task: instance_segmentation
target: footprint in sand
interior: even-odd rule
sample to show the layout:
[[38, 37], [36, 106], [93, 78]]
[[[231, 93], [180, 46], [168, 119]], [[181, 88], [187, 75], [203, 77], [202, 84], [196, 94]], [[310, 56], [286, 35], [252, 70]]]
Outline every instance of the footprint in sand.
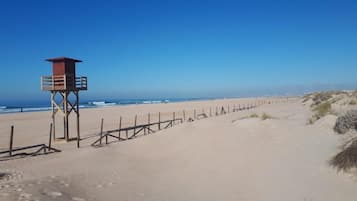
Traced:
[[33, 194], [25, 193], [21, 193], [19, 197], [19, 199], [30, 199], [32, 195]]
[[62, 196], [62, 194], [63, 193], [54, 191], [50, 191], [48, 192], [43, 192], [48, 196], [54, 198], [56, 198]]
[[5, 197], [9, 196], [9, 193], [0, 193], [0, 197]]
[[75, 201], [85, 201], [85, 199], [77, 197], [72, 197], [72, 200]]
[[59, 183], [64, 186], [67, 187], [69, 187], [69, 184], [62, 180], [59, 182]]

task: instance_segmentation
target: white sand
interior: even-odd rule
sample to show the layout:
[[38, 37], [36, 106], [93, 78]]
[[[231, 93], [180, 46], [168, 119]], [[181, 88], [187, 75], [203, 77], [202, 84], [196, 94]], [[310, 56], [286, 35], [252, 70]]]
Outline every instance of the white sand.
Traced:
[[[54, 145], [63, 150], [61, 153], [0, 162], [0, 172], [15, 173], [9, 178], [0, 180], [0, 200], [44, 200], [124, 200], [133, 201], [137, 200], [154, 201], [166, 200], [189, 201], [229, 200], [236, 201], [275, 201], [279, 200], [302, 201], [356, 200], [357, 194], [355, 178], [343, 173], [338, 173], [328, 165], [328, 160], [336, 153], [341, 142], [341, 137], [334, 134], [331, 128], [333, 121], [330, 116], [320, 120], [313, 125], [306, 125], [307, 119], [311, 116], [311, 112], [299, 102], [294, 102], [265, 105], [253, 110], [237, 112], [183, 124], [142, 137], [127, 141], [116, 143], [100, 148], [88, 147], [89, 142], [83, 142], [83, 148], [76, 150], [74, 142]], [[247, 100], [228, 100], [117, 107], [81, 110], [83, 137], [99, 130], [99, 118], [104, 117], [107, 129], [116, 127], [120, 115], [127, 117], [137, 114], [144, 115], [150, 112], [162, 111], [167, 113], [184, 109], [201, 108], [230, 103], [241, 103]], [[50, 120], [48, 112], [4, 115], [0, 116], [0, 147], [7, 146], [8, 124], [14, 123], [19, 134], [18, 144], [31, 144], [47, 141], [48, 124]], [[257, 118], [241, 119], [254, 113], [261, 114], [265, 112], [275, 118], [264, 120]]]

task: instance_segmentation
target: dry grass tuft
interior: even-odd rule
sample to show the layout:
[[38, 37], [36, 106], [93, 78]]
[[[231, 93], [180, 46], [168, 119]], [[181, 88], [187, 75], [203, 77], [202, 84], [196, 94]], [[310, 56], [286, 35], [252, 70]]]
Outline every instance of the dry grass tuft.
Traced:
[[357, 168], [357, 140], [354, 140], [349, 146], [333, 157], [331, 161], [330, 160], [330, 165], [331, 165], [339, 170], [343, 170], [346, 171], [350, 169], [351, 168]]
[[262, 120], [271, 119], [273, 119], [273, 117], [265, 113], [263, 113], [261, 117]]
[[323, 92], [315, 93], [312, 98], [313, 102], [312, 106], [318, 105], [326, 101], [327, 101], [333, 97], [331, 96], [337, 92], [333, 92], [331, 91], [329, 92]]
[[315, 114], [314, 116], [313, 114], [313, 116], [309, 118], [307, 124], [311, 125], [315, 123], [318, 119]]
[[348, 132], [351, 129], [356, 129], [357, 131], [357, 110], [349, 110], [343, 115], [338, 117], [335, 124], [334, 129], [334, 131], [340, 134], [344, 134]]
[[318, 119], [328, 114], [331, 110], [331, 103], [329, 102], [324, 102], [319, 104], [314, 108], [313, 109], [313, 110]]
[[259, 115], [255, 113], [254, 113], [250, 115], [249, 118], [259, 118]]
[[308, 94], [307, 94], [302, 97], [303, 101], [302, 102], [304, 103], [311, 99], [313, 95], [314, 94], [310, 93]]
[[353, 101], [352, 99], [349, 103], [349, 105], [357, 105], [357, 101], [353, 99]]
[[8, 173], [4, 173], [0, 172], [0, 180], [4, 179], [9, 176], [11, 175]]

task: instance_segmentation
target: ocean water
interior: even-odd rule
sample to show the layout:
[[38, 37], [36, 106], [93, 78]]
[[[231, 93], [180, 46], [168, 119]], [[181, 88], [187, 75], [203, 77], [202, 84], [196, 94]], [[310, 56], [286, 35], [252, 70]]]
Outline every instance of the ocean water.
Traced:
[[[79, 107], [82, 108], [90, 108], [103, 107], [121, 105], [145, 104], [157, 104], [161, 103], [180, 102], [198, 100], [207, 100], [210, 98], [167, 98], [163, 99], [131, 99], [109, 100], [91, 100], [89, 101], [81, 102]], [[15, 105], [0, 105], [0, 114], [14, 113], [25, 112], [44, 111], [48, 111], [52, 109], [50, 103], [44, 103], [34, 102], [32, 103], [28, 103], [25, 105], [18, 104], [14, 106]]]

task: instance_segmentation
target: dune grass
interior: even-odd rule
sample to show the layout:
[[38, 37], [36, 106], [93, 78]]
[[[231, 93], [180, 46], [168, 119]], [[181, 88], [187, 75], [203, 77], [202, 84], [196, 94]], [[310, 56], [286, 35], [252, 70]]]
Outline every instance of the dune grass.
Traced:
[[261, 117], [261, 120], [273, 119], [273, 117], [268, 114], [264, 113], [263, 113]]
[[352, 168], [357, 168], [357, 140], [354, 140], [348, 147], [344, 149], [339, 153], [333, 157], [330, 161], [330, 165], [331, 165], [339, 170], [343, 170], [346, 171]]
[[350, 129], [354, 129], [357, 130], [357, 110], [350, 110], [345, 113], [345, 114], [338, 116], [334, 127], [334, 131], [339, 134], [343, 134], [347, 133]]
[[326, 101], [327, 101], [333, 97], [334, 92], [330, 91], [326, 92], [321, 92], [314, 94], [313, 99], [312, 97], [313, 102], [312, 106], [316, 106]]
[[10, 175], [9, 173], [4, 173], [0, 172], [0, 180], [4, 179]]
[[255, 113], [254, 113], [250, 115], [249, 118], [259, 118], [259, 115]]
[[313, 109], [313, 110], [318, 117], [320, 118], [328, 114], [331, 110], [331, 103], [329, 102], [324, 102], [319, 104], [314, 108]]
[[328, 102], [323, 102], [315, 106], [312, 110], [314, 113], [308, 120], [307, 124], [313, 124], [318, 120], [328, 114], [331, 113], [331, 103], [327, 101]]
[[245, 116], [240, 118], [236, 120], [233, 120], [232, 123], [237, 122], [235, 121], [241, 120], [253, 118], [260, 118], [261, 120], [272, 119], [276, 119], [276, 118], [272, 116], [265, 113], [263, 113], [260, 117], [258, 114], [254, 113], [252, 114], [248, 115], [250, 116]]
[[353, 101], [352, 99], [349, 103], [349, 105], [357, 105], [357, 101], [353, 99]]

